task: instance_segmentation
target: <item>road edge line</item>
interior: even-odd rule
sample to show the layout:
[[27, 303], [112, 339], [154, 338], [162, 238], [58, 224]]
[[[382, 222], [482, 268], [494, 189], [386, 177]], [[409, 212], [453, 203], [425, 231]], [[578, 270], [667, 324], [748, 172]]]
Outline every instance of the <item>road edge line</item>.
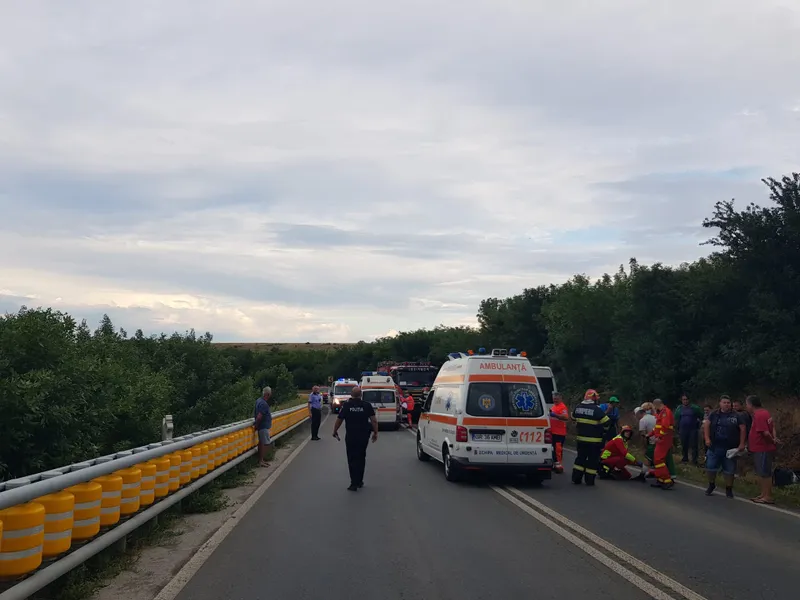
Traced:
[[602, 564], [629, 583], [634, 585], [655, 600], [676, 600], [675, 598], [622, 565], [577, 536], [538, 513], [529, 506], [505, 490], [491, 484], [491, 489], [557, 534]]
[[530, 504], [532, 508], [540, 510], [563, 525], [597, 545], [639, 571], [643, 573], [661, 585], [669, 588], [689, 600], [708, 600], [703, 596], [697, 593], [668, 575], [659, 571], [620, 548], [534, 498], [518, 489], [511, 486], [506, 486], [507, 490], [523, 502]]
[[[244, 516], [254, 507], [257, 502], [275, 482], [282, 473], [308, 444], [310, 440], [307, 436], [275, 470], [216, 531], [197, 551], [159, 592], [153, 600], [174, 600], [225, 539], [241, 521]], [[328, 413], [320, 425], [320, 429], [327, 420], [332, 413]]]

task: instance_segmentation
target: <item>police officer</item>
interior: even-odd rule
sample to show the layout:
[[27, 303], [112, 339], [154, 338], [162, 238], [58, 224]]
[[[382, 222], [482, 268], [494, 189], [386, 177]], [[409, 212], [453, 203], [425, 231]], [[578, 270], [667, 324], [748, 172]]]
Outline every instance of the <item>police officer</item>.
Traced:
[[377, 441], [378, 431], [378, 424], [374, 409], [371, 404], [361, 399], [361, 389], [356, 386], [351, 392], [351, 397], [342, 407], [338, 415], [332, 436], [339, 440], [338, 431], [343, 422], [346, 423], [346, 435], [345, 442], [351, 483], [347, 490], [356, 491], [364, 485], [363, 480], [365, 468], [366, 452], [372, 430], [372, 442]]
[[572, 483], [581, 485], [585, 474], [586, 485], [594, 486], [600, 463], [600, 458], [604, 445], [604, 435], [610, 421], [609, 417], [597, 403], [598, 395], [595, 390], [590, 389], [585, 392], [584, 400], [573, 409], [572, 418], [576, 423], [577, 455], [574, 462], [572, 474]]

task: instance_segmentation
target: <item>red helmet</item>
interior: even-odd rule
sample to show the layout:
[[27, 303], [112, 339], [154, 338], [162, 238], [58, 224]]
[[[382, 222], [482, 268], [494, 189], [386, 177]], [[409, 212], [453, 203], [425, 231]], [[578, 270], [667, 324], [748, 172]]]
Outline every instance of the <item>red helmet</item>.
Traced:
[[585, 400], [598, 400], [599, 397], [597, 392], [593, 389], [589, 389], [585, 392], [584, 399]]

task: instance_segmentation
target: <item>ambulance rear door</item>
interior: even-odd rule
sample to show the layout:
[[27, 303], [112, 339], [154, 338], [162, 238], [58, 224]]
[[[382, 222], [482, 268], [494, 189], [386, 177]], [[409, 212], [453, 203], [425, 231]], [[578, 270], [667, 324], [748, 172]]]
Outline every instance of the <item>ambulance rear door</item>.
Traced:
[[509, 464], [544, 464], [546, 459], [550, 459], [552, 454], [552, 445], [546, 441], [546, 432], [549, 427], [549, 420], [546, 412], [541, 390], [533, 377], [520, 377], [506, 376], [503, 389], [507, 418], [508, 460]]
[[503, 404], [503, 386], [502, 382], [486, 381], [469, 382], [465, 411], [461, 424], [467, 429], [467, 441], [465, 445], [469, 447], [469, 462], [476, 465], [485, 464], [500, 464], [508, 462], [508, 435], [506, 429]]

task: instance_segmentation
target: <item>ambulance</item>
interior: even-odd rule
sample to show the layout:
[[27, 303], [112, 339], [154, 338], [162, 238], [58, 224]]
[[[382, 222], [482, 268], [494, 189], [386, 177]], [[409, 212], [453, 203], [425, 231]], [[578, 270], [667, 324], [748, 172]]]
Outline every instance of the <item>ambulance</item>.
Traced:
[[363, 372], [361, 382], [362, 400], [370, 403], [374, 408], [379, 427], [383, 426], [395, 430], [399, 429], [402, 418], [402, 399], [397, 393], [392, 377], [387, 373]]
[[330, 398], [331, 398], [330, 405], [334, 413], [338, 413], [340, 410], [343, 403], [348, 401], [351, 396], [351, 393], [354, 387], [358, 386], [358, 382], [354, 380], [344, 378], [340, 378], [331, 385]]
[[440, 370], [422, 408], [417, 435], [416, 451], [419, 461], [427, 461], [432, 457], [443, 464], [445, 479], [455, 482], [468, 472], [507, 472], [524, 474], [534, 482], [552, 478], [553, 453], [549, 414], [540, 384], [526, 355], [513, 349], [493, 349], [489, 355], [484, 348], [479, 348], [478, 354], [453, 352]]

